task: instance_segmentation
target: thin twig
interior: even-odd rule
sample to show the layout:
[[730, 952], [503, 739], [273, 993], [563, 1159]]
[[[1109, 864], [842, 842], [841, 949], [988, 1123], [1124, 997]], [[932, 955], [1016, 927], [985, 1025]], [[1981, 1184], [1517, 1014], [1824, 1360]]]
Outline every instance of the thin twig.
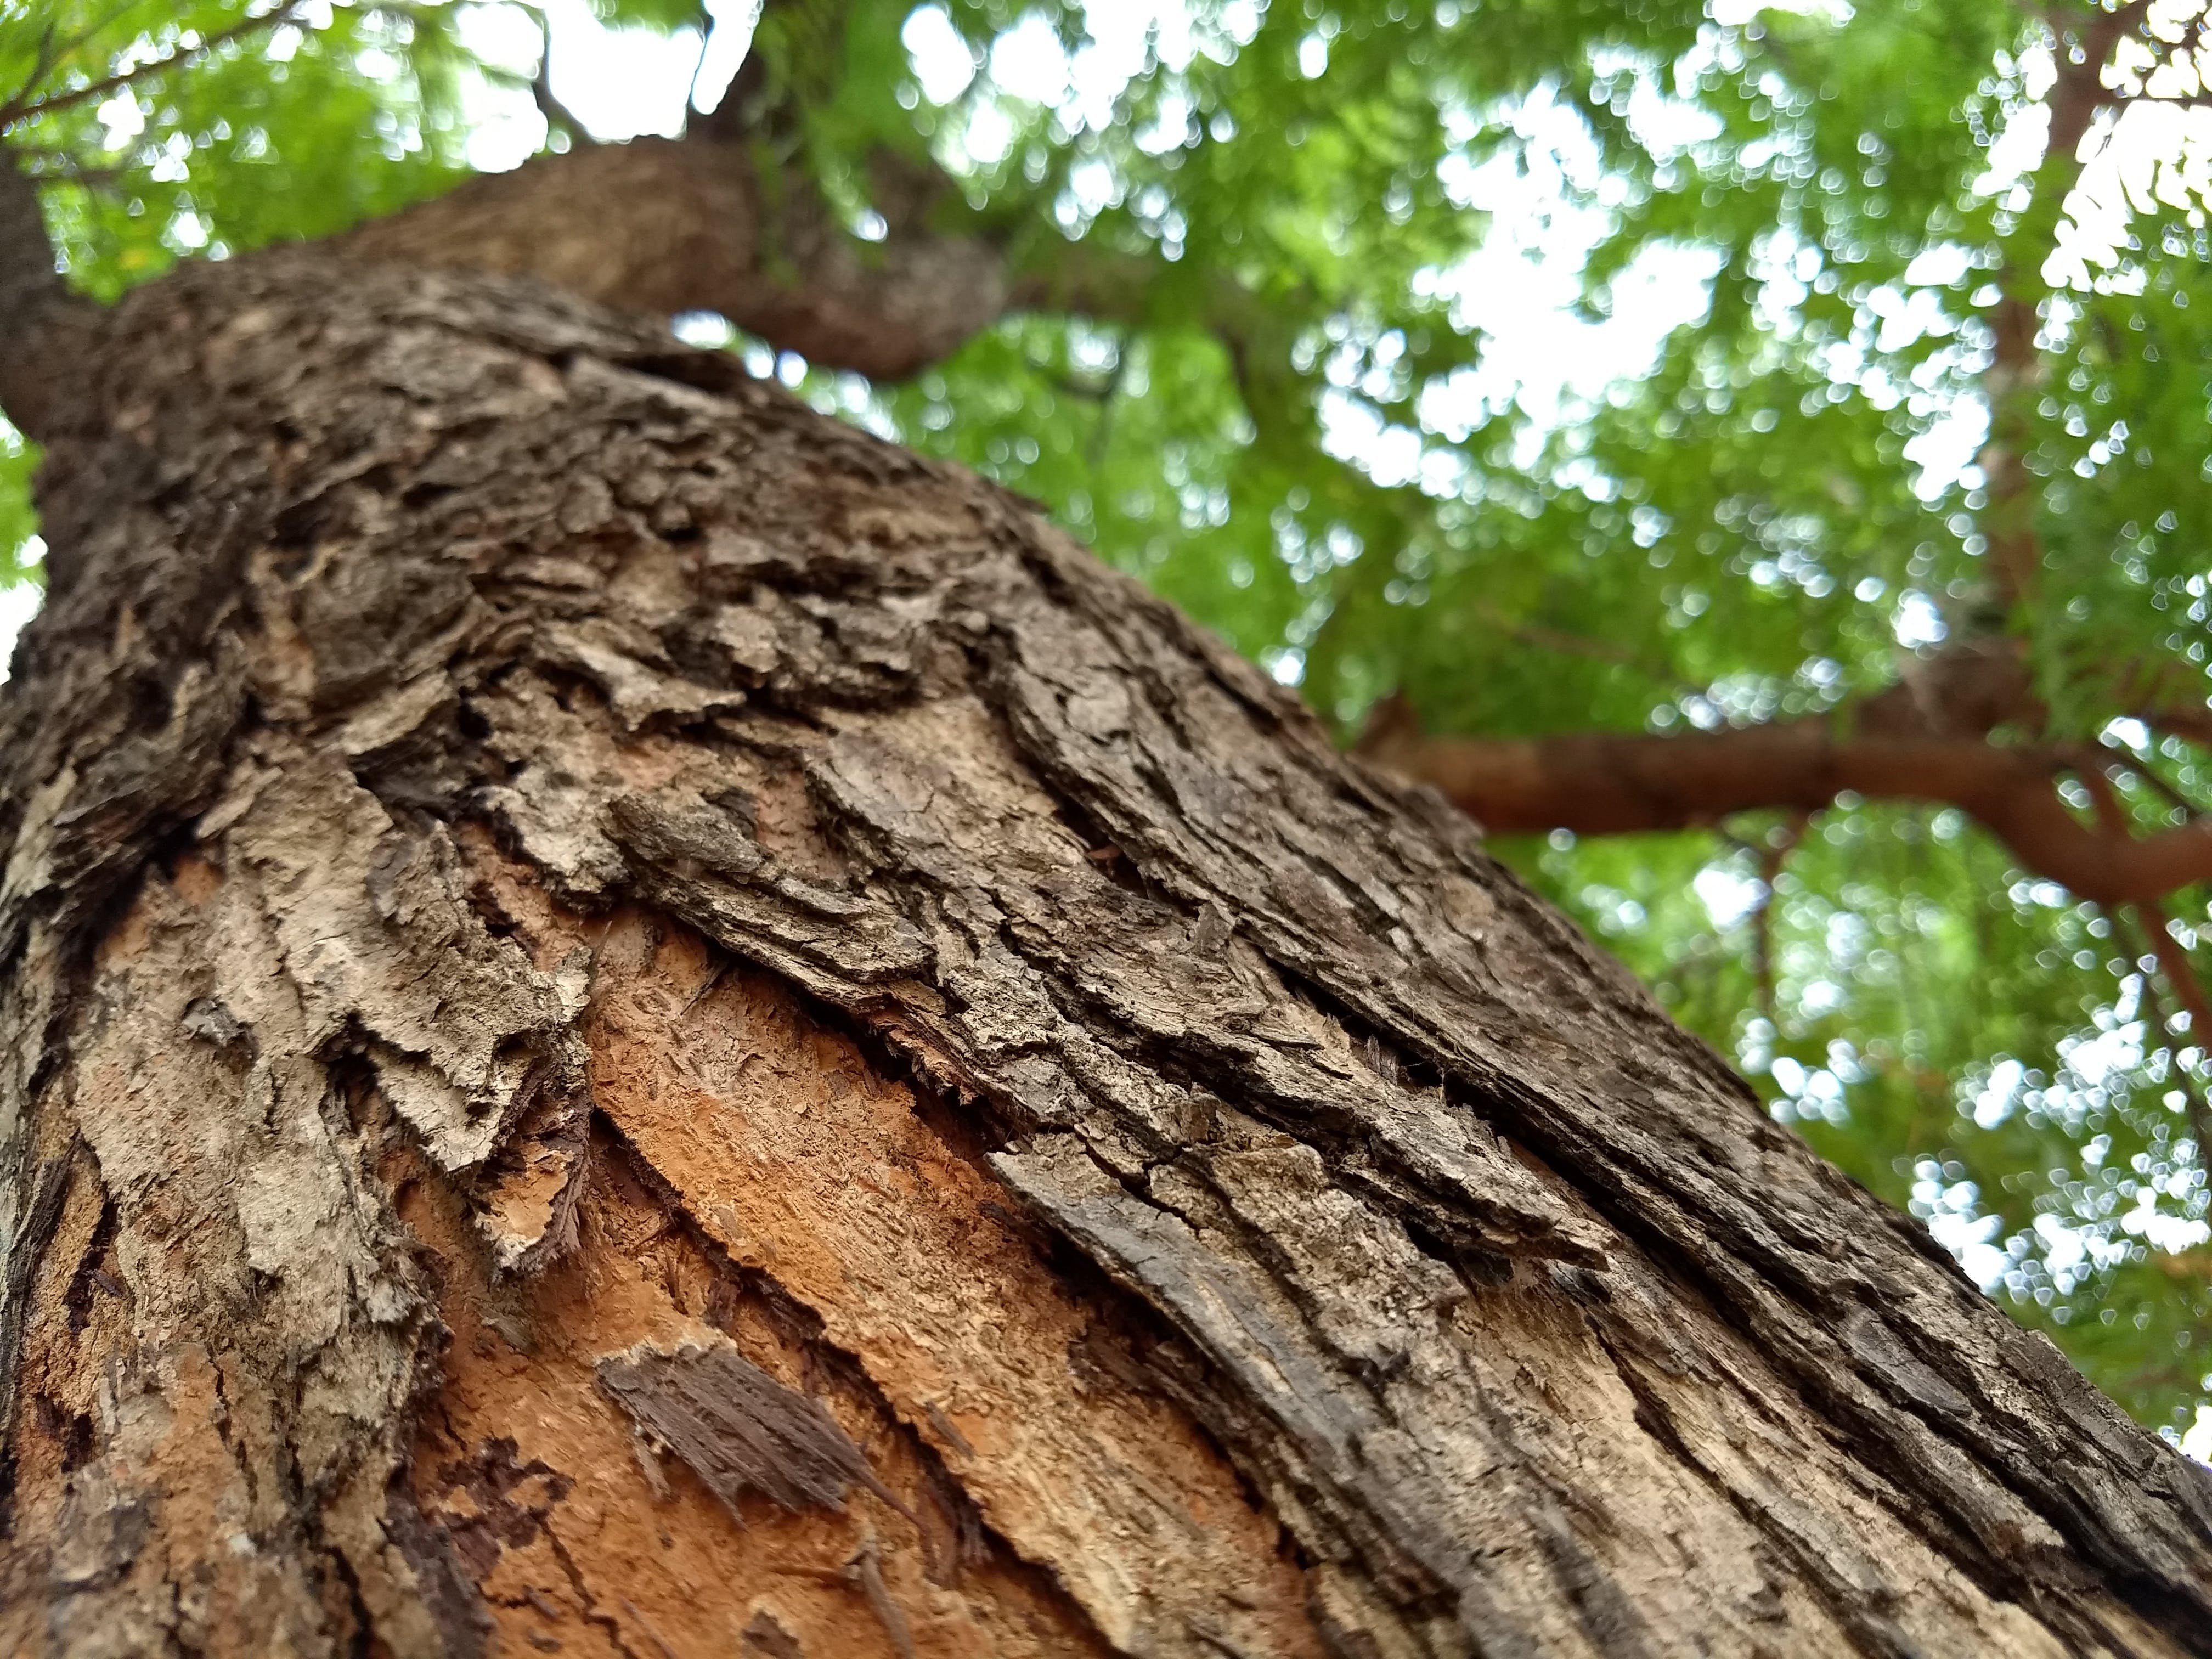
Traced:
[[[2182, 942], [2173, 935], [2168, 917], [2155, 901], [2139, 901], [2133, 908], [2161, 975], [2189, 1018], [2189, 1034], [2201, 1053], [2212, 1044], [2212, 1000], [2209, 1000]], [[2178, 1045], [2172, 1066], [2179, 1078], [2201, 1167], [2212, 1170], [2212, 1109], [2179, 1060]], [[2090, 793], [2099, 823], [2109, 836], [2125, 836], [2128, 828], [2124, 809], [2102, 769], [2092, 765], [2079, 773]], [[2160, 1023], [2170, 1039], [2178, 1036], [2160, 1009]], [[2124, 923], [2114, 917], [2116, 928], [2124, 928]], [[2139, 964], [2142, 951], [2134, 952]]]
[[[2212, 1001], [2209, 1001], [2185, 947], [2172, 934], [2169, 921], [2157, 904], [2147, 903], [2136, 907], [2164, 978], [2189, 1016], [2191, 1044], [2203, 1053], [2212, 1038]], [[2212, 1109], [2201, 1092], [2189, 1084], [2177, 1052], [2174, 1069], [2185, 1077], [2184, 1089], [2201, 1168], [2212, 1169]]]
[[1776, 1020], [1771, 915], [1776, 884], [1788, 856], [1800, 842], [1811, 818], [1809, 813], [1795, 813], [1763, 840], [1750, 842], [1731, 835], [1723, 836], [1730, 843], [1752, 854], [1757, 863], [1763, 894], [1751, 911], [1753, 963], [1759, 1004], [1764, 1017], [1771, 1024]]
[[2197, 1146], [2200, 1167], [2212, 1169], [2212, 1110], [2195, 1076], [2181, 1063], [2176, 1022], [2159, 988], [2158, 979], [2162, 976], [2190, 1012], [2191, 1045], [2204, 1051], [2212, 1010], [2206, 1010], [2204, 994], [2178, 940], [2172, 939], [2165, 918], [2155, 906], [2136, 907], [2142, 933], [2148, 936], [2148, 952], [2142, 948], [2145, 942], [2118, 912], [2112, 916], [2114, 926], [2139, 965], [2142, 955], [2150, 954], [2160, 968], [2159, 976], [2145, 975], [2145, 994], [2153, 1018], [2172, 1052], [2172, 1070], [2183, 1097], [2191, 1134]]
[[94, 19], [67, 40], [56, 44], [57, 22], [50, 21], [41, 37], [39, 50], [29, 77], [9, 100], [10, 104], [27, 99], [42, 85], [54, 68], [128, 12], [136, 0], [118, 0], [118, 3], [103, 16]]
[[[1117, 403], [1123, 388], [1132, 353], [1129, 342], [1126, 338], [1117, 343], [1115, 363], [1101, 390], [1087, 394], [1070, 384], [1062, 386], [1073, 396], [1094, 396], [1097, 409], [1097, 419], [1085, 446], [1085, 463], [1094, 473], [1103, 466], [1115, 427]], [[1062, 377], [1054, 376], [1057, 384]]]
[[2084, 752], [2091, 765], [2117, 766], [2137, 779], [2182, 812], [2187, 819], [2195, 819], [2202, 811], [2198, 805], [2148, 764], [2127, 751], [2101, 743], [2087, 746]]
[[1476, 618], [1521, 645], [1631, 669], [1656, 684], [1671, 684], [1678, 696], [1703, 695], [1701, 689], [1664, 665], [1653, 663], [1633, 648], [1513, 617], [1486, 600], [1471, 600], [1467, 608]]
[[573, 143], [590, 146], [598, 143], [580, 120], [553, 92], [550, 77], [551, 32], [549, 16], [539, 5], [524, 4], [520, 8], [536, 22], [541, 38], [538, 67], [527, 83], [534, 103], [548, 124], [549, 134], [556, 131], [565, 134]]
[[1081, 401], [1103, 404], [1116, 395], [1121, 382], [1118, 371], [1097, 380], [1087, 380], [1073, 374], [1062, 373], [1048, 368], [1038, 368], [1032, 371], [1057, 392]]
[[28, 97], [37, 90], [60, 58], [74, 49], [74, 46], [57, 50], [55, 45], [56, 22], [50, 19], [41, 35], [32, 68], [25, 82], [8, 100], [12, 103]]
[[33, 176], [37, 182], [56, 181], [76, 184], [93, 190], [111, 186], [124, 177], [128, 168], [122, 165], [88, 166], [67, 151], [30, 146], [9, 146], [9, 150], [20, 167], [26, 160], [38, 163], [38, 169]]

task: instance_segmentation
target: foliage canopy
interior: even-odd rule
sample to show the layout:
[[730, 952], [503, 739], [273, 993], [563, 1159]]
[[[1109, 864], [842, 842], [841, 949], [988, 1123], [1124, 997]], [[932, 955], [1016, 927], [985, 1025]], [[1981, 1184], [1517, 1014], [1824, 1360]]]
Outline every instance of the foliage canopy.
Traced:
[[[870, 385], [732, 340], [824, 405], [1000, 477], [1304, 692], [1352, 739], [1381, 696], [1401, 690], [1429, 729], [1501, 736], [1724, 729], [1845, 706], [1961, 641], [2024, 653], [2052, 735], [2093, 755], [2069, 797], [2148, 829], [2186, 819], [2212, 791], [2212, 757], [2150, 704], [2203, 714], [2212, 504], [2206, 441], [2212, 270], [2197, 4], [2127, 4], [2111, 69], [2097, 73], [2114, 16], [2082, 0], [1874, 0], [1717, 13], [1676, 0], [1189, 0], [1131, 33], [1128, 9], [1054, 0], [773, 0], [752, 48], [802, 118], [784, 139], [865, 238], [872, 154], [934, 158], [962, 186], [945, 213], [1006, 240], [1033, 270], [1107, 249], [1149, 272], [1139, 316], [1023, 312], [905, 385]], [[2212, 919], [2201, 886], [2135, 915], [2076, 902], [1954, 809], [1848, 798], [1814, 817], [1765, 811], [1674, 835], [1501, 841], [1498, 847], [1759, 1082], [1776, 1110], [1851, 1174], [1925, 1218], [1984, 1285], [2146, 1421], [2179, 1432], [2212, 1392], [2212, 1267], [2200, 1122], [2209, 1063], [2183, 962]], [[501, 59], [520, 5], [319, 0], [0, 0], [0, 128], [37, 173], [73, 282], [106, 300], [183, 258], [321, 234], [450, 186], [497, 99], [526, 99], [538, 64]], [[1500, 288], [1524, 245], [1565, 241], [1566, 319], [1547, 334], [1585, 368], [1546, 385], [1513, 333], [1529, 323]], [[0, 582], [29, 571], [28, 453], [0, 452]], [[702, 34], [709, 18], [692, 0], [592, 0], [605, 24]], [[2078, 150], [2043, 137], [2069, 84], [2096, 106]], [[1992, 550], [2006, 536], [2033, 545], [2036, 580], [2007, 579]], [[1976, 449], [1992, 428], [2021, 471], [2009, 486]], [[2005, 308], [2033, 322], [2007, 360]], [[2172, 922], [2163, 966], [2146, 930]]]

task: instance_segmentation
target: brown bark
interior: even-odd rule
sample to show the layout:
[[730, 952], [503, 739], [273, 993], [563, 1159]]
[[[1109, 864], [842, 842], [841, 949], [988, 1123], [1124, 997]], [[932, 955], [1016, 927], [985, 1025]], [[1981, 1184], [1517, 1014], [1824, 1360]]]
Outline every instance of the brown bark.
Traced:
[[2051, 878], [2092, 902], [2143, 904], [2212, 876], [2212, 828], [2203, 818], [2138, 837], [2125, 826], [2084, 823], [2056, 793], [2058, 776], [2082, 763], [2078, 750], [1941, 732], [1909, 722], [1900, 729], [1854, 720], [1865, 708], [1723, 730], [1662, 734], [1568, 733], [1528, 739], [1423, 736], [1401, 703], [1384, 709], [1363, 738], [1359, 751], [1374, 764], [1437, 790], [1493, 833], [1534, 833], [1560, 828], [1591, 836], [1709, 827], [1735, 813], [1758, 810], [1822, 811], [1847, 792], [1871, 799], [1955, 806], [1969, 814], [2008, 848], [2027, 871]]
[[[1147, 316], [1154, 274], [1144, 260], [1060, 246], [1033, 270], [1016, 269], [991, 241], [931, 230], [927, 204], [944, 181], [886, 169], [877, 194], [890, 210], [891, 233], [879, 247], [854, 240], [798, 174], [762, 173], [761, 152], [710, 126], [681, 142], [651, 139], [539, 157], [515, 173], [477, 178], [450, 195], [358, 228], [337, 244], [349, 255], [393, 265], [531, 276], [621, 309], [650, 315], [709, 309], [818, 364], [899, 380], [940, 360], [1013, 307], [1035, 305], [1133, 323]], [[1848, 739], [1831, 718], [1663, 738], [1587, 732], [1539, 740], [1422, 738], [1401, 719], [1370, 734], [1364, 751], [1402, 775], [1435, 787], [1498, 832], [1565, 828], [1586, 835], [1681, 828], [1753, 809], [1819, 810], [1840, 793], [1956, 805], [1975, 816], [2033, 871], [2103, 902], [2143, 901], [2212, 875], [2212, 836], [2194, 825], [2140, 842], [2089, 831], [2060, 802], [2051, 784], [2064, 759], [2043, 747], [1990, 744], [1978, 703], [1961, 723], [1928, 697], [1943, 663], [1874, 702], [1923, 711], [1917, 726]], [[2029, 592], [2040, 552], [2019, 446], [1993, 441], [1980, 459], [1990, 478], [1992, 565], [2008, 602]], [[2077, 144], [2094, 113], [2097, 70], [2129, 20], [2116, 14], [2091, 31], [2089, 67], [2070, 66], [2054, 117], [2054, 143]], [[1224, 291], [1193, 320], [1221, 334], [1248, 380], [1288, 349], [1248, 350], [1269, 326], [1246, 295]], [[2035, 363], [2033, 306], [2009, 300], [2001, 305], [1990, 395], [2003, 410]], [[1967, 651], [1969, 698], [1983, 698], [1992, 663]], [[2004, 688], [2017, 713], [2041, 720], [2023, 684]]]
[[[708, 309], [817, 363], [896, 380], [940, 360], [1012, 309], [1035, 306], [1137, 325], [1150, 319], [1158, 269], [1144, 258], [1057, 241], [1021, 263], [991, 239], [934, 228], [933, 211], [955, 188], [933, 170], [885, 161], [872, 183], [890, 230], [880, 246], [847, 235], [804, 173], [773, 163], [763, 135], [781, 112], [753, 107], [744, 77], [723, 109], [679, 143], [657, 139], [546, 156], [356, 230], [339, 244], [350, 255], [399, 265], [534, 276], [617, 308], [649, 315]], [[1492, 829], [1605, 834], [1703, 825], [1748, 809], [1820, 810], [1841, 794], [1957, 805], [1974, 816], [2033, 871], [2102, 902], [2142, 902], [2212, 876], [2212, 836], [2194, 824], [2142, 840], [2090, 831], [2062, 803], [2052, 787], [2069, 757], [2044, 745], [1981, 742], [1996, 722], [1981, 708], [1992, 667], [2010, 675], [2008, 720], [2033, 736], [2043, 720], [2016, 664], [1990, 659], [1977, 641], [1838, 719], [1771, 723], [1714, 734], [1577, 733], [1536, 740], [1423, 738], [1403, 714], [1370, 731], [1363, 750], [1407, 779], [1431, 785]], [[1993, 434], [1979, 457], [1990, 498], [1983, 516], [1994, 595], [2008, 611], [2034, 595], [2042, 554], [2033, 481], [2023, 461], [2041, 369], [2033, 293], [2010, 291], [1996, 307], [1988, 385]], [[2131, 1], [2085, 17], [2051, 96], [2050, 169], [2056, 189], [2075, 176], [2074, 155], [2100, 112], [2115, 101], [2100, 77], [2120, 40], [2142, 31], [2148, 6]], [[1295, 328], [1231, 284], [1181, 318], [1219, 336], [1246, 386], [1281, 377]], [[2144, 714], [2164, 729], [2189, 729], [2207, 720], [2199, 693], [2181, 686]], [[1296, 390], [1261, 384], [1250, 401], [1255, 419], [1280, 422], [1300, 401]], [[1970, 707], [1955, 717], [1946, 674], [1962, 662]], [[1845, 730], [1871, 708], [1871, 730]], [[1890, 710], [1917, 712], [1901, 729]]]
[[879, 244], [848, 235], [810, 181], [763, 159], [763, 147], [720, 140], [708, 132], [680, 141], [650, 138], [539, 156], [513, 173], [479, 176], [447, 195], [359, 228], [337, 243], [349, 256], [400, 265], [532, 276], [623, 311], [664, 316], [691, 310], [717, 311], [738, 325], [822, 366], [902, 380], [942, 359], [1005, 313], [1011, 286], [1000, 250], [974, 237], [938, 234], [925, 224], [929, 180], [885, 170], [877, 192], [891, 229]]
[[1705, 828], [1749, 810], [1821, 811], [1843, 794], [1954, 806], [1970, 814], [2030, 870], [2094, 902], [2144, 904], [2212, 874], [2212, 831], [2200, 817], [2150, 836], [2134, 836], [2124, 811], [2104, 812], [2085, 823], [2056, 792], [2062, 773], [2095, 769], [2115, 757], [2104, 749], [2035, 741], [2047, 715], [2017, 654], [2001, 641], [1956, 646], [1916, 666], [1896, 686], [1823, 714], [1724, 729], [1658, 734], [1567, 733], [1525, 739], [1425, 736], [1402, 698], [1385, 702], [1370, 720], [1358, 750], [1370, 763], [1432, 787], [1495, 833], [1528, 833], [1561, 828], [1591, 835]]
[[[2027, 263], [2014, 262], [1997, 275], [2003, 294], [1992, 313], [1991, 360], [1983, 376], [1983, 390], [1990, 410], [1990, 436], [1976, 459], [1984, 474], [1987, 504], [1981, 515], [1996, 596], [2006, 610], [2034, 600], [2040, 588], [2043, 549], [2037, 519], [2040, 496], [2024, 459], [2033, 440], [2033, 406], [2046, 379], [2043, 356], [2036, 345], [2044, 289], [2039, 266], [2044, 249], [2030, 247]], [[2043, 181], [2045, 214], [2054, 223], [2080, 168], [2076, 155], [2100, 114], [2118, 102], [2102, 78], [2121, 42], [2141, 33], [2150, 10], [2149, 0], [2123, 0], [2112, 10], [2092, 9], [2070, 32], [2056, 15], [2049, 20], [2057, 40], [2057, 76], [2051, 92]]]
[[2119, 1416], [2041, 1339], [2012, 1328], [1917, 1228], [1831, 1171], [1443, 812], [1335, 754], [1292, 698], [990, 486], [820, 419], [714, 358], [524, 284], [394, 273], [300, 253], [180, 270], [98, 323], [45, 428], [51, 593], [0, 703], [0, 1371], [8, 1473], [0, 1644], [23, 1652], [1012, 1654], [2170, 1653], [2212, 1651], [2212, 1480]]

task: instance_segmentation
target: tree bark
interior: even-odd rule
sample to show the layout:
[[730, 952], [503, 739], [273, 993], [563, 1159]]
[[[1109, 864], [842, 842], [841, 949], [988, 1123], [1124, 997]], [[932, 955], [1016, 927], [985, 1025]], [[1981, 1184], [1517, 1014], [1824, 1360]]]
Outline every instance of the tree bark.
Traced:
[[1000, 319], [1013, 301], [1012, 281], [1000, 250], [975, 237], [938, 234], [925, 223], [933, 196], [956, 188], [947, 179], [884, 164], [874, 190], [889, 226], [879, 244], [850, 236], [809, 179], [763, 159], [763, 148], [708, 128], [679, 141], [650, 137], [538, 156], [512, 173], [477, 176], [449, 193], [359, 227], [337, 242], [344, 255], [381, 264], [532, 276], [624, 312], [660, 315], [708, 310], [817, 364], [896, 381], [921, 372]]
[[0, 1643], [28, 1653], [1538, 1655], [2212, 1653], [2212, 1478], [2144, 1433], [1984, 1300], [1931, 1242], [1767, 1120], [1741, 1081], [1485, 854], [1464, 819], [1337, 754], [1292, 697], [991, 486], [824, 420], [734, 368], [538, 287], [291, 253], [184, 269], [88, 326], [43, 419], [50, 593], [0, 704], [0, 1419], [7, 1431]]

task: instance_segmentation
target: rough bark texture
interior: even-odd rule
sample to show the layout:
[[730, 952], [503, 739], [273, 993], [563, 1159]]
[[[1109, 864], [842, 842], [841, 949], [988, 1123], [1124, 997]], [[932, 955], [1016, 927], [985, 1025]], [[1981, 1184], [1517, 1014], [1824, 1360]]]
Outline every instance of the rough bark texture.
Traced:
[[0, 1072], [8, 1534], [0, 1547], [0, 1646], [25, 1652], [1398, 1655], [2212, 1652], [2212, 1480], [2124, 1419], [2041, 1339], [2015, 1331], [1928, 1240], [1767, 1121], [1742, 1084], [1483, 854], [1463, 819], [1339, 757], [1291, 697], [994, 489], [813, 416], [775, 389], [545, 291], [477, 278], [374, 274], [297, 254], [179, 271], [108, 319], [45, 434], [52, 591], [0, 707]]

